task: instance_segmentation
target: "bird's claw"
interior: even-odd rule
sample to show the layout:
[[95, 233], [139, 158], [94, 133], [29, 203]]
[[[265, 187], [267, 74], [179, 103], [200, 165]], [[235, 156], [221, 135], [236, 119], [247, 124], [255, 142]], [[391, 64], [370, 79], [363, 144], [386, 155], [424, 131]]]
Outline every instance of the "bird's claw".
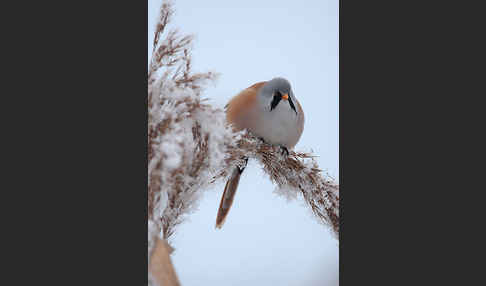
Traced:
[[284, 146], [280, 146], [281, 150], [281, 154], [287, 156], [289, 156], [289, 152], [287, 148]]

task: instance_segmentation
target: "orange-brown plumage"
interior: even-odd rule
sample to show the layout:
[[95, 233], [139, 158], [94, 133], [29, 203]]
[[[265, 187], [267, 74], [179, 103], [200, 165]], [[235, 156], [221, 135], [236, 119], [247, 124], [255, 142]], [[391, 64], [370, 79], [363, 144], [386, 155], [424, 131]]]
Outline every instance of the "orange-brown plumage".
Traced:
[[240, 130], [248, 127], [243, 124], [248, 121], [247, 118], [253, 115], [246, 111], [251, 110], [250, 106], [255, 104], [255, 102], [257, 99], [257, 91], [266, 83], [265, 81], [254, 84], [240, 92], [240, 93], [232, 98], [226, 106], [226, 119], [228, 123], [232, 124], [235, 129]]
[[218, 210], [216, 221], [216, 228], [221, 228], [231, 207], [233, 203], [234, 198], [239, 182], [241, 174], [243, 170], [238, 169], [240, 168], [235, 168], [232, 173], [226, 184], [220, 203]]
[[[238, 94], [232, 98], [226, 106], [226, 119], [228, 123], [232, 125], [235, 130], [240, 130], [251, 127], [255, 114], [249, 111], [255, 110], [254, 106], [256, 105], [258, 90], [267, 82], [259, 82], [243, 90]], [[236, 167], [233, 171], [225, 186], [225, 187], [218, 211], [216, 221], [216, 228], [221, 228], [232, 205], [241, 174], [243, 171], [244, 167], [241, 169]]]

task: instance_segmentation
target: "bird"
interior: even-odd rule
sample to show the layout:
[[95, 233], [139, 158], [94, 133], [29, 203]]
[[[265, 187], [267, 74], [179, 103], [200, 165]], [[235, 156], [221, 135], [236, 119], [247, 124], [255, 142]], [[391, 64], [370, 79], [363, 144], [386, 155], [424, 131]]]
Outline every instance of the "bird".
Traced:
[[[303, 132], [305, 119], [302, 107], [292, 90], [290, 82], [286, 79], [281, 77], [277, 77], [267, 81], [258, 82], [243, 90], [231, 99], [225, 107], [226, 117], [226, 122], [236, 131], [247, 129], [251, 134], [265, 142], [273, 145], [280, 146], [283, 152], [287, 155], [289, 154], [288, 149], [292, 149], [298, 142]], [[233, 202], [240, 178], [247, 165], [248, 157], [243, 157], [244, 165], [234, 167], [226, 184], [224, 190], [220, 203], [216, 219], [216, 228], [220, 229], [223, 225]]]

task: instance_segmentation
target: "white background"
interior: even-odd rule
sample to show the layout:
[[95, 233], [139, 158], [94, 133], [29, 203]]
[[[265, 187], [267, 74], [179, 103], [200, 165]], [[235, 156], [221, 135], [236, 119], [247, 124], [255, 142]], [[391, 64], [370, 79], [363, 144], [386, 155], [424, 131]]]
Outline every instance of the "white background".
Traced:
[[[304, 109], [306, 118], [304, 133], [295, 150], [311, 151], [320, 156], [317, 160], [320, 166], [339, 180], [338, 101], [338, 1], [218, 1], [214, 0], [196, 1], [179, 1], [174, 2], [176, 11], [171, 27], [177, 27], [185, 34], [195, 34], [193, 57], [194, 71], [215, 71], [222, 74], [216, 84], [207, 89], [203, 96], [210, 98], [210, 103], [222, 108], [232, 96], [254, 83], [280, 76], [287, 78], [291, 83], [294, 92]], [[222, 229], [217, 231], [214, 227], [217, 210], [224, 186], [223, 181], [205, 193], [197, 211], [191, 215], [186, 222], [179, 226], [171, 242], [176, 249], [172, 259], [183, 286], [212, 285], [338, 285], [338, 242], [332, 237], [328, 228], [318, 223], [301, 199], [289, 202], [273, 193], [275, 188], [256, 163], [250, 161], [242, 177], [233, 206]], [[151, 55], [154, 27], [161, 0], [149, 0], [148, 23], [148, 55]]]

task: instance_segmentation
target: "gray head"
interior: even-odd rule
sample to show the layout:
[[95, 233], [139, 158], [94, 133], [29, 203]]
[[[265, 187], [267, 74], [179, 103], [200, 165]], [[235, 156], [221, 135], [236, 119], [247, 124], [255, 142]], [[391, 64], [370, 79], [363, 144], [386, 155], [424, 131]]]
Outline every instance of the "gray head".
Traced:
[[295, 97], [291, 88], [289, 81], [283, 78], [278, 77], [271, 80], [264, 84], [260, 91], [260, 98], [265, 108], [267, 108], [271, 111], [275, 109], [280, 103], [288, 104], [291, 109], [297, 113], [296, 108], [294, 104], [296, 102]]

